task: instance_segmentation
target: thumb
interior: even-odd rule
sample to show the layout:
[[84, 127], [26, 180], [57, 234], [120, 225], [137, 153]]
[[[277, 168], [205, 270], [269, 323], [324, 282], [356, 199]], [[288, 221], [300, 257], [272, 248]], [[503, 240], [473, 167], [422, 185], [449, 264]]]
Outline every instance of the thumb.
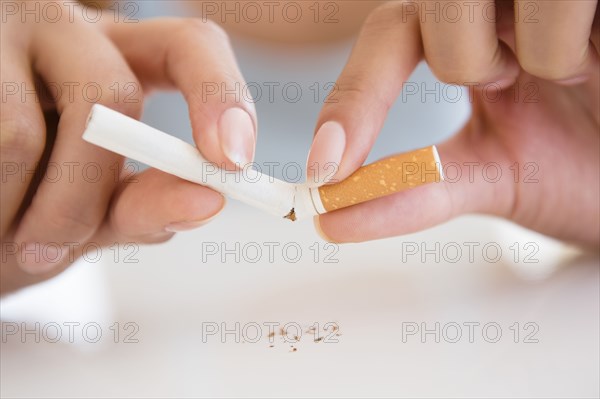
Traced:
[[330, 213], [315, 217], [315, 225], [322, 237], [328, 241], [341, 243], [348, 242], [359, 242], [407, 234], [428, 228], [467, 213], [485, 213], [509, 218], [514, 205], [515, 191], [514, 177], [510, 172], [510, 163], [507, 156], [503, 154], [492, 136], [475, 136], [469, 124], [457, 136], [437, 147], [445, 177], [443, 182], [422, 186]]

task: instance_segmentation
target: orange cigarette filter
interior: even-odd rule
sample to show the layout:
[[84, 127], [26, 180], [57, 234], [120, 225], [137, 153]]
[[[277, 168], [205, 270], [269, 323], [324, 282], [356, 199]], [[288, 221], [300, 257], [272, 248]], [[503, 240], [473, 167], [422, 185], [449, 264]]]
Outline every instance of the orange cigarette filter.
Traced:
[[338, 183], [323, 186], [318, 188], [318, 194], [322, 207], [325, 212], [333, 211], [430, 183], [439, 182], [443, 180], [442, 166], [435, 146], [431, 146], [406, 153], [392, 156], [362, 167], [346, 179]]

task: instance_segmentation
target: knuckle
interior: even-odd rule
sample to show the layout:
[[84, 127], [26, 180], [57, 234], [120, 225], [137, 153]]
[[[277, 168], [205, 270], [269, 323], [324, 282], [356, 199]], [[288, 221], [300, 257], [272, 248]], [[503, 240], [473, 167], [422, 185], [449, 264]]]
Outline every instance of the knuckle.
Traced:
[[486, 76], [479, 68], [467, 67], [448, 65], [444, 65], [444, 67], [440, 67], [439, 65], [430, 65], [432, 71], [439, 80], [445, 83], [463, 85], [467, 83], [478, 83], [484, 81]]
[[521, 66], [527, 73], [542, 79], [553, 81], [567, 79], [581, 72], [585, 64], [586, 57], [579, 54], [569, 54], [569, 52], [544, 51], [542, 55], [534, 51], [535, 57], [530, 56], [530, 53], [524, 50], [520, 50], [517, 55]]
[[105, 90], [107, 96], [103, 96], [101, 103], [122, 113], [133, 118], [139, 118], [142, 114], [144, 93], [141, 85], [133, 75], [129, 74], [123, 74], [123, 76], [102, 86], [108, 90]]
[[143, 106], [143, 97], [135, 95], [116, 103], [115, 106], [116, 110], [124, 114], [133, 118], [137, 119], [141, 117]]
[[386, 100], [383, 96], [378, 93], [375, 93], [368, 89], [362, 86], [356, 86], [352, 87], [348, 87], [340, 90], [340, 95], [343, 96], [346, 103], [353, 103], [366, 105], [365, 109], [377, 110], [377, 112], [386, 112], [391, 108], [392, 104]]
[[432, 57], [428, 57], [428, 63], [435, 76], [441, 81], [446, 83], [463, 85], [477, 83], [486, 83], [491, 79], [494, 72], [499, 69], [497, 66], [501, 60], [492, 56], [481, 55], [476, 57], [463, 56], [459, 53], [451, 57], [447, 57], [442, 60], [437, 60]]
[[0, 148], [3, 152], [7, 151], [14, 153], [21, 154], [38, 158], [42, 155], [45, 145], [45, 126], [34, 117], [30, 118], [24, 116], [16, 118], [2, 119], [0, 122]]
[[366, 108], [375, 109], [382, 112], [387, 112], [391, 107], [393, 105], [394, 99], [388, 98], [382, 93], [373, 89], [375, 85], [361, 74], [356, 74], [348, 73], [344, 78], [339, 80], [336, 84], [338, 91], [336, 97], [343, 98], [344, 103], [351, 103], [362, 104], [361, 108], [363, 107], [366, 100], [367, 104]]
[[571, 62], [567, 60], [557, 63], [547, 62], [540, 60], [525, 59], [525, 60], [520, 61], [521, 67], [529, 74], [545, 80], [556, 81], [566, 79], [572, 76], [579, 68], [580, 64], [576, 62]]
[[195, 35], [199, 34], [204, 36], [208, 36], [212, 39], [229, 42], [228, 36], [224, 29], [216, 23], [210, 19], [190, 18], [186, 18], [179, 21], [180, 27], [179, 32], [184, 35], [188, 35], [190, 34]]

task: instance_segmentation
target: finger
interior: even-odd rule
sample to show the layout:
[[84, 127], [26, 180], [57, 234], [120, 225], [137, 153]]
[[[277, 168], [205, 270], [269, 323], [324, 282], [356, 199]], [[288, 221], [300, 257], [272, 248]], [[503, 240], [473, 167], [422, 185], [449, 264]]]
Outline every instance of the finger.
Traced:
[[[92, 102], [99, 102], [116, 109], [133, 117], [139, 117], [141, 109], [141, 97], [135, 97], [133, 102], [124, 102], [124, 87], [130, 83], [139, 87], [134, 76], [116, 49], [105, 36], [98, 31], [77, 23], [65, 23], [61, 28], [40, 31], [32, 50], [36, 58], [36, 68], [46, 82], [52, 82], [61, 88], [69, 87], [69, 82], [74, 82], [71, 90], [56, 96], [57, 111], [60, 115], [57, 136], [49, 163], [59, 174], [52, 179], [44, 179], [38, 188], [30, 207], [26, 212], [16, 234], [16, 241], [23, 244], [24, 251], [37, 255], [37, 251], [45, 251], [44, 256], [20, 257], [21, 267], [32, 273], [45, 272], [66, 262], [65, 255], [69, 252], [63, 249], [71, 243], [83, 244], [92, 236], [104, 218], [112, 192], [118, 183], [113, 171], [122, 161], [120, 157], [83, 141], [81, 137]], [[82, 45], [67, 45], [75, 36]], [[115, 94], [121, 101], [115, 102]]]
[[[477, 152], [472, 151], [472, 127], [468, 126], [459, 135], [438, 147], [446, 175], [446, 181], [416, 188], [316, 217], [315, 224], [318, 232], [328, 241], [341, 243], [365, 241], [412, 233], [444, 222], [454, 217], [468, 213], [485, 213], [508, 217], [512, 211], [515, 197], [514, 186], [510, 178], [497, 179], [497, 172], [509, 171], [510, 163], [507, 157], [495, 142], [486, 138], [477, 141]], [[486, 163], [486, 159], [493, 159], [494, 163]]]
[[[420, 41], [418, 20], [405, 2], [391, 2], [376, 9], [368, 18], [364, 25], [347, 64], [336, 82], [335, 95], [330, 97], [319, 115], [316, 132], [307, 163], [307, 179], [309, 184], [316, 185], [324, 183], [327, 177], [329, 181], [342, 180], [363, 164], [384, 122], [387, 112], [401, 90], [403, 84], [420, 60], [422, 55]], [[335, 175], [330, 174], [332, 164], [338, 165]]]
[[194, 229], [206, 224], [222, 210], [226, 202], [222, 195], [208, 188], [181, 179], [154, 169], [149, 169], [131, 179], [124, 181], [114, 198], [106, 227], [100, 237], [109, 237], [113, 240], [141, 242], [146, 243], [161, 242], [171, 237], [174, 233]]
[[115, 194], [107, 220], [90, 240], [83, 243], [77, 243], [65, 249], [65, 261], [48, 271], [33, 274], [23, 271], [18, 265], [20, 257], [33, 255], [18, 254], [16, 246], [6, 244], [2, 246], [7, 253], [3, 254], [3, 263], [0, 269], [0, 292], [4, 293], [51, 278], [64, 270], [69, 263], [79, 258], [85, 251], [102, 246], [112, 245], [116, 242], [127, 243], [155, 243], [167, 241], [176, 232], [192, 229], [206, 224], [224, 208], [225, 200], [221, 194], [202, 186], [182, 180], [176, 177], [154, 169], [149, 169], [137, 175], [126, 178], [120, 185]]
[[517, 54], [521, 66], [529, 73], [537, 77], [569, 85], [580, 83], [588, 79], [590, 75], [598, 70], [599, 64], [599, 58], [595, 47], [590, 41], [592, 27], [597, 5], [597, 0], [576, 1], [560, 0], [545, 1], [539, 0], [515, 0], [515, 7], [518, 14], [515, 25]]
[[475, 13], [472, 1], [461, 1], [448, 3], [420, 0], [421, 30], [425, 56], [428, 64], [436, 76], [444, 82], [462, 85], [485, 85], [493, 82], [503, 88], [508, 87], [513, 84], [519, 74], [520, 68], [512, 52], [507, 45], [499, 40], [496, 31], [496, 21], [494, 0], [486, 0], [478, 2]]
[[0, 147], [1, 173], [2, 177], [0, 195], [0, 237], [4, 237], [13, 224], [31, 183], [37, 164], [40, 160], [45, 146], [46, 138], [45, 124], [42, 112], [35, 93], [25, 93], [34, 89], [33, 77], [25, 51], [5, 42], [3, 36], [2, 41], [2, 56], [0, 60], [0, 80], [2, 84], [2, 111], [0, 115]]
[[185, 20], [156, 20], [133, 25], [121, 24], [110, 27], [109, 33], [136, 73], [143, 82], [156, 87], [173, 86], [182, 91], [188, 103], [194, 138], [199, 149], [208, 160], [230, 168], [242, 166], [253, 161], [256, 138], [256, 115], [253, 101], [249, 96], [226, 35], [222, 29], [210, 21], [204, 22], [197, 20], [187, 19]]

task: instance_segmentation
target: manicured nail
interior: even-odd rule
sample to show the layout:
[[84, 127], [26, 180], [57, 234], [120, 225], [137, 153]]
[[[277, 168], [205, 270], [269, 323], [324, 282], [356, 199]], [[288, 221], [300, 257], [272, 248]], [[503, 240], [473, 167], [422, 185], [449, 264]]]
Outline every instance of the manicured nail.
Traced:
[[22, 246], [19, 256], [18, 262], [21, 269], [30, 274], [40, 274], [45, 273], [53, 269], [61, 263], [64, 258], [68, 255], [69, 247], [62, 247], [55, 244], [27, 243]]
[[212, 218], [204, 221], [194, 221], [178, 222], [172, 223], [166, 226], [165, 229], [168, 232], [175, 233], [189, 231], [200, 227], [208, 223]]
[[171, 223], [165, 227], [165, 231], [172, 233], [176, 233], [188, 231], [201, 227], [209, 223], [218, 216], [219, 216], [224, 208], [226, 203], [224, 198], [222, 207], [212, 216], [204, 220], [190, 221], [177, 222]]
[[566, 79], [556, 81], [556, 83], [567, 86], [572, 86], [584, 83], [588, 80], [589, 76], [587, 75], [581, 75], [579, 76], [578, 76]]
[[240, 108], [230, 108], [222, 114], [218, 124], [218, 131], [221, 147], [224, 153], [229, 160], [241, 168], [252, 161], [254, 157], [255, 141], [255, 133], [254, 124], [249, 114], [244, 110]]
[[320, 221], [320, 215], [319, 217], [318, 215], [313, 217], [313, 221], [315, 229], [318, 234], [323, 240], [331, 243], [335, 243], [335, 241], [333, 240], [325, 234], [321, 226]]
[[[514, 85], [518, 77], [514, 77], [510, 76], [512, 77], [503, 78], [490, 82], [495, 86], [489, 86], [493, 88], [498, 88], [503, 90], [508, 88]], [[493, 97], [500, 94], [499, 93], [492, 92], [489, 94], [492, 98]]]
[[322, 125], [315, 136], [308, 158], [307, 165], [307, 185], [312, 186], [319, 186], [332, 181], [339, 168], [345, 148], [346, 142], [346, 136], [342, 125], [337, 122], [329, 121]]

